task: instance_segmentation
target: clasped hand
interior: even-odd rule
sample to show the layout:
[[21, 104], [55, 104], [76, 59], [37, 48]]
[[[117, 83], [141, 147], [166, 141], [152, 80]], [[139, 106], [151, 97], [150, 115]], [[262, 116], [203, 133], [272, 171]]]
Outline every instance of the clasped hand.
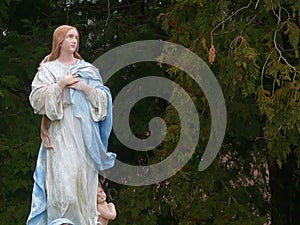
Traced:
[[65, 75], [61, 80], [59, 83], [59, 85], [62, 89], [67, 88], [72, 88], [80, 91], [84, 91], [87, 94], [89, 94], [91, 90], [91, 89], [86, 83], [82, 82], [80, 76], [79, 76], [76, 71], [75, 73]]

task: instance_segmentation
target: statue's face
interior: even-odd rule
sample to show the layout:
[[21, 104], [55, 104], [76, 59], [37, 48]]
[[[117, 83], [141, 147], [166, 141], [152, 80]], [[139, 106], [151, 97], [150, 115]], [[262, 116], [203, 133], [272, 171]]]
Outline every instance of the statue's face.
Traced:
[[76, 30], [74, 29], [70, 29], [66, 34], [64, 39], [60, 46], [60, 52], [63, 53], [63, 52], [70, 53], [74, 53], [77, 49], [79, 36]]

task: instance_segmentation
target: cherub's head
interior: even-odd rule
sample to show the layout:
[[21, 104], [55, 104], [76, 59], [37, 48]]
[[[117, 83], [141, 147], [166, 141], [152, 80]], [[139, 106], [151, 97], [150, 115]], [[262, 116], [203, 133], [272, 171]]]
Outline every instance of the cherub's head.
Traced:
[[97, 198], [97, 203], [102, 203], [106, 201], [106, 194], [103, 189], [101, 185], [98, 185]]

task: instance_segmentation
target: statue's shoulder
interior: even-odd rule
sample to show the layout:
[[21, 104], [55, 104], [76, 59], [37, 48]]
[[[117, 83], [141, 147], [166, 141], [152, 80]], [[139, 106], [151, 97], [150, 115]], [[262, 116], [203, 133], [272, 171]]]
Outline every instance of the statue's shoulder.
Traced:
[[81, 59], [79, 63], [81, 64], [81, 66], [88, 67], [95, 69], [97, 69], [93, 64], [82, 59], [82, 61]]
[[49, 70], [52, 71], [50, 70], [56, 67], [57, 67], [57, 61], [55, 60], [53, 61], [51, 61], [43, 63], [39, 66], [39, 70], [43, 70], [47, 69], [45, 70]]

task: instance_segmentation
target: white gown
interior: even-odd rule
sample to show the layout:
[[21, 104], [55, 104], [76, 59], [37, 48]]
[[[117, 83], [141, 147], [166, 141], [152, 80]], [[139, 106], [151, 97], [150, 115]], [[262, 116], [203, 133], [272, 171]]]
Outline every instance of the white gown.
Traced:
[[[62, 91], [58, 85], [58, 81], [68, 72], [69, 67], [56, 60], [44, 64], [40, 67], [32, 83], [32, 91], [29, 98], [30, 102], [36, 113], [47, 116], [51, 121], [49, 129], [51, 144], [55, 150], [46, 150], [45, 181], [46, 203], [46, 217], [42, 220], [41, 224], [49, 224], [53, 221], [59, 218], [66, 218], [72, 221], [76, 225], [94, 225], [97, 220], [97, 198], [98, 172], [94, 162], [88, 153], [83, 138], [83, 134], [80, 122], [80, 118], [74, 116], [73, 106], [70, 102], [70, 89], [65, 89]], [[85, 114], [81, 116], [89, 116], [92, 120], [97, 121], [104, 120], [107, 115], [107, 97], [105, 92], [100, 88], [93, 88], [90, 94], [87, 98], [90, 109], [89, 115]], [[73, 103], [78, 105], [78, 102]]]

